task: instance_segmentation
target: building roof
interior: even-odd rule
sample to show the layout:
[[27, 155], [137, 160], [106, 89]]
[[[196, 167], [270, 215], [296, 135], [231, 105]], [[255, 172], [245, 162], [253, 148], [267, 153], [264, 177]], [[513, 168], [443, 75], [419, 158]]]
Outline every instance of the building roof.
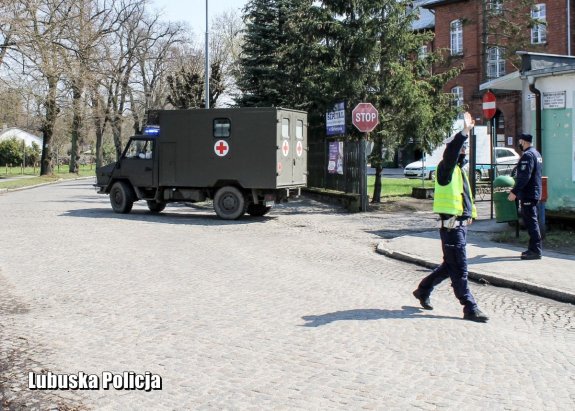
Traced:
[[521, 74], [524, 76], [532, 76], [536, 77], [564, 72], [570, 72], [575, 70], [575, 57], [571, 56], [550, 54], [520, 51], [516, 53], [521, 56], [522, 60]]
[[513, 72], [480, 85], [480, 90], [494, 89], [507, 90], [522, 90], [522, 80], [531, 77], [535, 78], [545, 76], [566, 74], [575, 72], [575, 57], [569, 56], [550, 54], [520, 51], [516, 53], [522, 57], [522, 65], [521, 70]]
[[428, 9], [424, 6], [437, 0], [415, 0], [413, 3], [413, 9], [419, 13], [419, 16], [417, 20], [412, 23], [412, 29], [415, 31], [430, 29], [435, 28], [435, 15]]
[[481, 84], [480, 83], [479, 89], [482, 90], [494, 89], [501, 90], [522, 90], [522, 81], [520, 71], [516, 71], [500, 77]]
[[422, 7], [429, 8], [433, 8], [440, 5], [444, 5], [463, 1], [468, 1], [466, 0], [429, 0], [424, 2], [427, 3]]
[[41, 149], [42, 147], [42, 138], [36, 136], [32, 134], [18, 128], [7, 128], [0, 130], [0, 141], [7, 140], [15, 137], [18, 139], [23, 140], [27, 146], [31, 147], [34, 141]]

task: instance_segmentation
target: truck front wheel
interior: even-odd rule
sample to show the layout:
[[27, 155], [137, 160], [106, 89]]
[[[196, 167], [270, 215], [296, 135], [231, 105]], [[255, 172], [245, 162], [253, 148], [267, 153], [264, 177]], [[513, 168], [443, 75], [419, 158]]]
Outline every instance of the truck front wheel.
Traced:
[[263, 204], [250, 204], [247, 209], [247, 213], [252, 216], [256, 217], [263, 216], [268, 213], [271, 209], [272, 208]]
[[114, 212], [124, 214], [128, 213], [131, 211], [134, 201], [131, 187], [127, 183], [120, 181], [114, 183], [110, 192], [110, 201]]
[[226, 186], [219, 189], [216, 193], [214, 199], [214, 208], [217, 215], [221, 218], [227, 220], [233, 220], [239, 218], [244, 214], [246, 205], [244, 195], [236, 188], [232, 186]]

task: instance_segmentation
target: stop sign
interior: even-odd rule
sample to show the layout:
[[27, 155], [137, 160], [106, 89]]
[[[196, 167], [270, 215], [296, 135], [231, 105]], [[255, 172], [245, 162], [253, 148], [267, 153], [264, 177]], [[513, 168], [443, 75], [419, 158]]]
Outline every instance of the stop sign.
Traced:
[[352, 110], [352, 123], [359, 131], [364, 132], [370, 132], [378, 125], [379, 121], [379, 117], [378, 112], [374, 106], [370, 103], [360, 103]]
[[496, 111], [496, 98], [494, 94], [490, 91], [487, 91], [483, 96], [483, 105], [482, 105], [484, 117], [490, 120], [495, 115]]

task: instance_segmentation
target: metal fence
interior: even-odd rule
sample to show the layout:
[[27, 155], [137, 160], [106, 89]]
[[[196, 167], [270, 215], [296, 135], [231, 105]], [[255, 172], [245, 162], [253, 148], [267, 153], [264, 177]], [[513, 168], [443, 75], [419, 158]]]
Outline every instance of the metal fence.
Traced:
[[343, 141], [332, 139], [328, 140], [324, 138], [309, 142], [308, 159], [308, 186], [311, 187], [329, 189], [349, 193], [360, 194], [360, 142], [345, 140], [343, 145], [344, 149], [343, 154], [343, 174], [332, 173], [328, 172], [329, 146], [329, 141]]

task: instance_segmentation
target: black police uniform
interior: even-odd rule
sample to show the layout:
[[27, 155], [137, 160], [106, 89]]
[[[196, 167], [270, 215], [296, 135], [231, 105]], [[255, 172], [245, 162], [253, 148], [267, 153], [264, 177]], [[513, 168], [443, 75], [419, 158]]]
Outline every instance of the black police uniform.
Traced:
[[516, 195], [520, 202], [521, 213], [530, 238], [528, 249], [526, 253], [532, 255], [541, 257], [542, 247], [541, 236], [539, 228], [537, 210], [537, 204], [541, 200], [542, 188], [542, 158], [539, 152], [533, 147], [529, 147], [524, 152], [517, 166], [517, 174], [515, 184], [511, 192]]
[[[467, 228], [466, 223], [472, 216], [472, 204], [469, 184], [467, 178], [463, 178], [463, 214], [457, 218], [453, 228], [446, 227], [447, 222], [453, 215], [439, 214], [443, 224], [440, 232], [443, 254], [443, 262], [428, 276], [422, 280], [414, 294], [428, 310], [432, 308], [429, 302], [429, 297], [434, 287], [449, 277], [456, 297], [464, 307], [463, 311], [465, 318], [479, 311], [475, 300], [468, 286], [468, 274], [466, 254], [466, 240]], [[444, 186], [450, 184], [455, 167], [464, 165], [459, 157], [461, 149], [467, 139], [462, 133], [458, 133], [451, 142], [447, 144], [442, 160], [437, 166], [437, 183]], [[487, 320], [486, 316], [480, 320]]]

